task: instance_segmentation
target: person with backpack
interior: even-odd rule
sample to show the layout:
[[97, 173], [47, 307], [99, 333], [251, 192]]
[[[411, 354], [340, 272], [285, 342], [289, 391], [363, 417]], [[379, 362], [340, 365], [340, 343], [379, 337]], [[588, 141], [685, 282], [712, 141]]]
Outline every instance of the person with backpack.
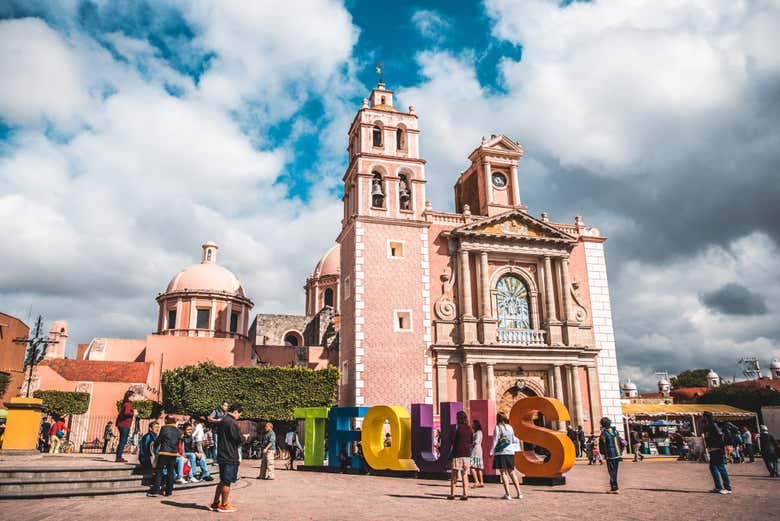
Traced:
[[514, 499], [522, 499], [523, 496], [519, 488], [519, 483], [515, 473], [514, 456], [515, 450], [519, 448], [519, 443], [515, 444], [515, 437], [513, 429], [509, 424], [507, 416], [502, 413], [498, 413], [496, 419], [496, 424], [493, 435], [493, 444], [490, 453], [493, 458], [493, 468], [499, 471], [501, 477], [501, 481], [505, 492], [503, 499], [509, 500], [513, 499], [509, 492], [508, 483], [511, 481], [514, 486], [516, 494]]
[[[173, 491], [179, 445], [182, 434], [176, 425], [176, 417], [172, 415], [167, 415], [165, 419], [165, 425], [161, 428], [156, 440], [152, 443], [152, 450], [158, 454], [157, 461], [157, 471], [155, 475], [153, 488], [147, 494], [147, 496], [156, 497], [162, 492], [164, 496], [171, 496]], [[162, 488], [162, 481], [165, 476], [166, 481], [164, 491]]]
[[714, 420], [711, 412], [705, 412], [703, 416], [703, 421], [702, 425], [703, 429], [705, 442], [709, 455], [709, 467], [714, 483], [715, 488], [710, 492], [724, 494], [732, 494], [732, 489], [726, 465], [726, 452], [725, 454], [726, 441], [723, 430]]
[[778, 473], [778, 444], [775, 438], [770, 434], [766, 425], [760, 425], [759, 446], [759, 450], [769, 473], [769, 478], [775, 478], [780, 477]]
[[600, 421], [602, 431], [599, 440], [599, 450], [606, 460], [607, 468], [610, 479], [610, 490], [606, 493], [613, 494], [619, 494], [618, 475], [619, 463], [622, 458], [622, 453], [625, 448], [626, 443], [619, 434], [617, 430], [611, 425], [611, 419], [607, 417], [603, 417]]
[[49, 454], [59, 453], [62, 444], [66, 435], [69, 430], [62, 417], [58, 416], [52, 425], [49, 433], [50, 445]]

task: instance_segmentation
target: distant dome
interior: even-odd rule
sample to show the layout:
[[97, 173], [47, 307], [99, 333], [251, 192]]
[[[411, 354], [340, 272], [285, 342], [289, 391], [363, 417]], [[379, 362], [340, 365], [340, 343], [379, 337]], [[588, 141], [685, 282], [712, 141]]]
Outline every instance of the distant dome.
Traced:
[[778, 358], [773, 358], [770, 364], [769, 368], [772, 369], [780, 369], [780, 359]]
[[244, 289], [241, 283], [233, 273], [225, 268], [216, 264], [216, 251], [218, 247], [214, 242], [207, 242], [202, 245], [203, 251], [203, 259], [201, 263], [187, 267], [173, 277], [167, 287], [165, 293], [177, 292], [187, 290], [191, 291], [224, 292], [241, 297], [246, 297]]
[[338, 275], [340, 272], [340, 244], [336, 244], [328, 250], [318, 263], [313, 274], [314, 277], [320, 277], [328, 275]]
[[719, 378], [719, 376], [714, 370], [710, 369], [709, 373], [707, 374], [707, 378]]
[[638, 389], [637, 388], [636, 384], [635, 384], [629, 380], [630, 381], [625, 382], [622, 387], [624, 391], [635, 391]]
[[670, 385], [670, 383], [666, 378], [662, 378], [658, 381], [658, 385]]

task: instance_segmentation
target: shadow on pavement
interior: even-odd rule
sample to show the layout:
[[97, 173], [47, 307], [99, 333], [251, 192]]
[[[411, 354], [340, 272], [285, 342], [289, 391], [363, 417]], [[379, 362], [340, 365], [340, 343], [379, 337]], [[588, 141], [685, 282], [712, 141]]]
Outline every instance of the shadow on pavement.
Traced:
[[580, 494], [593, 494], [604, 495], [606, 492], [593, 491], [571, 490], [557, 490], [537, 489], [533, 490], [542, 492], [551, 493], [557, 493]]
[[711, 496], [712, 492], [699, 490], [684, 490], [678, 489], [656, 488], [635, 488], [634, 490], [648, 491], [653, 492], [668, 492], [673, 493], [696, 494], [707, 494]]
[[192, 509], [197, 510], [212, 511], [208, 506], [202, 504], [192, 503], [182, 503], [168, 500], [164, 500], [159, 503], [166, 505], [174, 507]]

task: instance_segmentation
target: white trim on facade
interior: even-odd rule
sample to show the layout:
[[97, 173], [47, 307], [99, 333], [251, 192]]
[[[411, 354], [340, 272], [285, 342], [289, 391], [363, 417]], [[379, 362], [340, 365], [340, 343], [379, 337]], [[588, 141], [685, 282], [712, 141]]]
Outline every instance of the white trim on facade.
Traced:
[[[358, 221], [355, 225], [355, 307], [354, 341], [355, 355], [354, 361], [355, 381], [355, 405], [359, 406], [365, 404], [365, 397], [364, 392], [365, 386], [365, 382], [362, 377], [365, 369], [363, 361], [364, 350], [363, 343], [364, 334], [363, 331], [363, 312], [365, 305], [363, 301], [363, 283], [365, 275], [363, 269], [363, 252], [365, 248], [363, 237], [365, 231], [362, 223]], [[345, 277], [345, 298], [349, 297], [349, 276]]]
[[429, 247], [429, 233], [426, 228], [420, 233], [421, 245], [422, 267], [423, 271], [422, 280], [423, 340], [425, 347], [423, 355], [424, 359], [424, 366], [425, 380], [424, 384], [425, 390], [424, 403], [429, 404], [433, 404], [433, 361], [431, 351], [432, 335], [431, 331], [430, 276]]

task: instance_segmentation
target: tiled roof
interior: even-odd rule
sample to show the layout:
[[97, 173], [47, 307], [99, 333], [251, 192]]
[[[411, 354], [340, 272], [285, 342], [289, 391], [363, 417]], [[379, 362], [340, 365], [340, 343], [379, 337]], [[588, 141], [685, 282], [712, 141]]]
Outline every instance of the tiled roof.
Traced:
[[42, 361], [41, 365], [50, 367], [65, 379], [71, 381], [111, 382], [146, 383], [151, 362], [128, 362], [61, 359], [50, 359]]
[[688, 388], [682, 388], [676, 389], [671, 391], [671, 395], [676, 399], [682, 399], [688, 401], [694, 400], [693, 399], [698, 396], [701, 396], [706, 393], [709, 389], [708, 387], [692, 387]]
[[774, 389], [776, 391], [780, 392], [780, 379], [761, 378], [757, 380], [750, 380], [735, 382], [734, 385], [747, 386], [754, 386]]

